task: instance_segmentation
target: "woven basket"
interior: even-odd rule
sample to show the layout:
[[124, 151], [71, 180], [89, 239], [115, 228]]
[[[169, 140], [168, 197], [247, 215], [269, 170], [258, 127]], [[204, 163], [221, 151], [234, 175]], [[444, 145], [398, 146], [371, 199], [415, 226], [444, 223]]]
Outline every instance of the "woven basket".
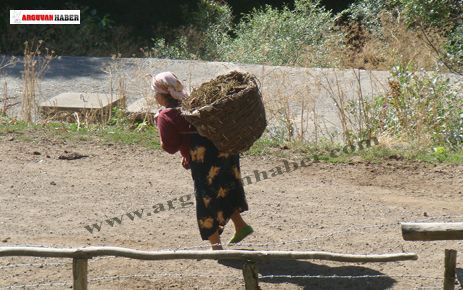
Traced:
[[[248, 80], [247, 87], [236, 93], [217, 100], [212, 103], [195, 110], [189, 111], [182, 109], [182, 114], [186, 120], [196, 127], [198, 133], [213, 142], [220, 152], [227, 153], [239, 153], [248, 150], [253, 144], [263, 133], [267, 125], [264, 106], [262, 100], [262, 96], [257, 84], [256, 78], [246, 73], [245, 76]], [[231, 72], [236, 74], [238, 72]]]

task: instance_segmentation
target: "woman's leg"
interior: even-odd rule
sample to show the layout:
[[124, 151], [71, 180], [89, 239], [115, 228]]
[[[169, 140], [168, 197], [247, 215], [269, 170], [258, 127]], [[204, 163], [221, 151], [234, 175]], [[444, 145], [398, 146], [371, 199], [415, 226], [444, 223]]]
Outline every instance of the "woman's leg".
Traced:
[[231, 216], [231, 218], [234, 224], [235, 228], [235, 233], [231, 240], [230, 240], [228, 244], [230, 245], [235, 244], [240, 242], [249, 235], [253, 233], [253, 231], [252, 227], [247, 224], [242, 218], [239, 210], [235, 210], [235, 211]]
[[220, 236], [217, 230], [215, 233], [210, 236], [209, 236], [208, 240], [210, 241], [213, 250], [223, 250], [220, 239]]
[[241, 215], [239, 210], [237, 209], [231, 216], [231, 218], [235, 228], [235, 232], [237, 232], [243, 228], [243, 227], [247, 226], [247, 224], [243, 219]]

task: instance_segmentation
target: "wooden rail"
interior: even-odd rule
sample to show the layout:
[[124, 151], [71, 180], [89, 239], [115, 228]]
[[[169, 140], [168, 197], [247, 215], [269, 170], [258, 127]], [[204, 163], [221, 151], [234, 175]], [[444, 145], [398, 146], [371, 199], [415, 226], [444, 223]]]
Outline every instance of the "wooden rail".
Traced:
[[32, 247], [0, 247], [0, 257], [15, 256], [49, 257], [60, 258], [73, 258], [73, 289], [78, 290], [87, 290], [87, 273], [88, 259], [101, 256], [108, 256], [123, 257], [144, 260], [200, 259], [210, 259], [214, 260], [223, 259], [232, 259], [245, 261], [243, 268], [243, 275], [245, 279], [246, 290], [250, 289], [254, 290], [258, 288], [257, 277], [257, 270], [255, 266], [255, 261], [261, 260], [292, 259], [308, 259], [325, 260], [343, 262], [390, 262], [410, 260], [415, 260], [419, 257], [413, 253], [382, 254], [376, 255], [360, 255], [344, 254], [316, 251], [258, 251], [236, 250], [208, 251], [173, 250], [169, 251], [143, 251], [118, 247], [94, 247], [72, 248], [54, 248]]
[[[409, 241], [425, 241], [448, 240], [463, 240], [463, 223], [402, 223], [401, 226], [403, 239]], [[456, 264], [457, 250], [447, 249], [445, 250], [444, 271], [444, 281], [443, 290], [454, 290], [455, 286], [456, 272]]]
[[205, 251], [178, 250], [166, 251], [143, 251], [119, 247], [99, 247], [69, 248], [18, 247], [0, 247], [0, 256], [26, 256], [43, 257], [74, 258], [87, 259], [99, 256], [110, 256], [123, 257], [144, 260], [161, 260], [184, 259], [211, 259], [215, 260], [220, 259], [255, 260], [270, 259], [306, 259], [325, 260], [343, 262], [390, 262], [408, 260], [417, 260], [417, 255], [413, 253], [383, 254], [377, 255], [358, 255], [344, 254], [316, 251], [259, 251], [237, 250]]
[[413, 241], [424, 241], [447, 240], [463, 240], [463, 223], [401, 223], [402, 233], [404, 240]]

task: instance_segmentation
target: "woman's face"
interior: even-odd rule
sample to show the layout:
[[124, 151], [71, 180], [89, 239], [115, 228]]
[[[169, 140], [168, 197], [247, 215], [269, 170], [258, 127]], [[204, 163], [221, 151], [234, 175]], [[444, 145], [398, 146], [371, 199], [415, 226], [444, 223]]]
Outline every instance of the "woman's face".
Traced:
[[155, 93], [155, 98], [159, 105], [164, 106], [168, 105], [167, 104], [167, 102], [165, 96], [161, 94], [157, 93]]

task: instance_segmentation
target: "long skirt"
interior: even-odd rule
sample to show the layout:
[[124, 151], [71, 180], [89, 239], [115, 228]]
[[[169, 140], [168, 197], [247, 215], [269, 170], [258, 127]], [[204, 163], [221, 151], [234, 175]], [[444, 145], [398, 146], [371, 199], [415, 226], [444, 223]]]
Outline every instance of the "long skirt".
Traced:
[[230, 154], [220, 153], [213, 143], [208, 139], [197, 134], [193, 134], [190, 153], [191, 157], [190, 167], [195, 189], [197, 219], [200, 233], [202, 239], [206, 240], [218, 230], [219, 226], [225, 226], [233, 213], [237, 210], [241, 212], [249, 210], [241, 178], [239, 156], [238, 154]]

